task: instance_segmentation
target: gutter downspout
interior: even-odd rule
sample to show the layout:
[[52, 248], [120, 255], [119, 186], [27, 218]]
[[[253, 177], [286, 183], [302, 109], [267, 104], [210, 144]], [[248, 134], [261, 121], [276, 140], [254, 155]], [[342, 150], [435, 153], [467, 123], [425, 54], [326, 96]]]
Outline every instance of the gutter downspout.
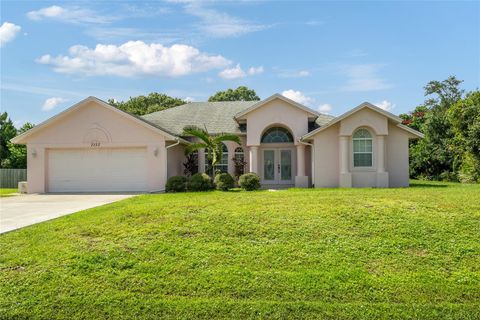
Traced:
[[298, 140], [301, 144], [306, 145], [311, 147], [312, 154], [311, 159], [311, 164], [312, 188], [316, 187], [315, 186], [315, 149], [313, 144], [305, 142], [300, 139]]

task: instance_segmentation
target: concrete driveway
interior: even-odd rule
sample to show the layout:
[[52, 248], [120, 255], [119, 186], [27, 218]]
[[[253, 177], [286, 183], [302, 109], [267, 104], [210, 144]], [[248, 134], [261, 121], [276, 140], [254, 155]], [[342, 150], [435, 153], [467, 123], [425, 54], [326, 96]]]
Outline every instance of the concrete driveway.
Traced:
[[32, 194], [28, 195], [22, 195], [0, 198], [0, 233], [2, 233], [66, 215], [86, 209], [114, 202], [134, 196], [134, 194], [127, 195], [123, 194]]

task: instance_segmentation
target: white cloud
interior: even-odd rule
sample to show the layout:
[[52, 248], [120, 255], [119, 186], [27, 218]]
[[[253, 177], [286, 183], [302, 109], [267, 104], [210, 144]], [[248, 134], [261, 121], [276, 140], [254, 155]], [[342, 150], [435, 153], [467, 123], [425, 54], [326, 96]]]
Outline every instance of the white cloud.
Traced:
[[187, 96], [188, 97], [184, 98], [184, 102], [185, 101], [188, 103], [193, 102], [196, 100], [194, 98]]
[[326, 113], [328, 114], [332, 110], [332, 106], [329, 104], [322, 104], [318, 107], [318, 111], [322, 113]]
[[290, 90], [283, 91], [281, 94], [286, 97], [292, 100], [304, 105], [308, 105], [312, 103], [315, 100], [311, 98], [304, 95], [302, 92], [293, 90], [294, 89], [288, 89]]
[[220, 72], [219, 75], [221, 78], [228, 79], [228, 80], [242, 78], [247, 76], [247, 75], [241, 68], [239, 64], [238, 63], [235, 67], [226, 69]]
[[310, 71], [306, 70], [300, 70], [296, 71], [290, 70], [280, 70], [279, 74], [278, 72], [279, 77], [284, 78], [296, 78], [307, 77], [311, 75]]
[[118, 18], [111, 14], [106, 16], [99, 15], [91, 10], [83, 8], [77, 7], [64, 7], [53, 5], [54, 6], [47, 7], [37, 10], [31, 11], [27, 13], [27, 17], [32, 20], [37, 21], [48, 19], [55, 20], [63, 22], [72, 23], [91, 23], [100, 24], [109, 23]]
[[378, 75], [379, 70], [383, 67], [383, 65], [375, 64], [356, 64], [358, 65], [340, 66], [340, 73], [348, 77], [347, 82], [342, 88], [343, 90], [348, 91], [371, 91], [382, 90], [387, 89], [393, 87], [384, 79]]
[[42, 107], [42, 110], [45, 111], [49, 111], [53, 109], [60, 104], [61, 104], [65, 102], [69, 100], [59, 97], [52, 97], [47, 99], [46, 99]]
[[323, 25], [324, 23], [323, 21], [315, 20], [310, 20], [306, 22], [305, 21], [305, 25], [310, 26], [316, 26]]
[[61, 73], [90, 76], [111, 75], [126, 77], [142, 75], [168, 76], [172, 77], [188, 75], [194, 73], [207, 71], [213, 69], [224, 68], [232, 62], [220, 55], [211, 55], [200, 52], [196, 47], [180, 44], [175, 44], [169, 47], [156, 43], [147, 44], [141, 41], [129, 41], [119, 46], [99, 44], [93, 49], [80, 45], [72, 46], [69, 50], [69, 55], [60, 55], [56, 57], [47, 54], [36, 60], [38, 63], [52, 65], [55, 71]]
[[198, 27], [201, 31], [218, 38], [234, 37], [249, 33], [264, 30], [270, 26], [258, 24], [232, 16], [226, 13], [217, 10], [203, 7], [205, 3], [185, 1], [187, 3], [184, 8], [188, 14], [198, 17], [200, 20]]
[[254, 75], [260, 74], [264, 72], [264, 70], [263, 66], [255, 67], [250, 67], [246, 72], [241, 68], [240, 64], [237, 64], [236, 66], [232, 68], [228, 68], [220, 72], [219, 75], [221, 78], [229, 80], [243, 78], [249, 75], [251, 76]]
[[386, 111], [390, 111], [395, 108], [396, 105], [389, 101], [385, 100], [382, 101], [374, 104], [378, 107]]
[[248, 75], [253, 75], [260, 74], [264, 72], [264, 70], [263, 66], [258, 66], [260, 67], [250, 67], [248, 70]]
[[8, 22], [4, 22], [0, 27], [0, 47], [4, 46], [5, 44], [6, 43], [12, 41], [17, 35], [20, 31], [21, 27], [12, 23]]

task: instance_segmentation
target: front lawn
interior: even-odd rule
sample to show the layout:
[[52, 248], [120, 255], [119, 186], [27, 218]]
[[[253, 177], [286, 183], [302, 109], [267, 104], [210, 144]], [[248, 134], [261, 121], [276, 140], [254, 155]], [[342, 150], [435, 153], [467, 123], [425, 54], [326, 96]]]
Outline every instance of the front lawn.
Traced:
[[0, 188], [0, 197], [5, 197], [12, 196], [19, 191], [15, 188]]
[[136, 319], [181, 318], [197, 319], [234, 318], [406, 319], [480, 319], [480, 186], [417, 182], [413, 187], [401, 189], [335, 189], [244, 192], [226, 192], [144, 195], [96, 208], [0, 235], [0, 318]]

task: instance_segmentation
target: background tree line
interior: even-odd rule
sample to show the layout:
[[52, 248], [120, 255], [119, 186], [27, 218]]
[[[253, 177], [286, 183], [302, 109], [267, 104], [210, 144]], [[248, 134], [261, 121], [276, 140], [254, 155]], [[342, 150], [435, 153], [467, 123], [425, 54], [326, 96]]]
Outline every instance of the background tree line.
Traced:
[[[465, 93], [460, 86], [462, 81], [452, 76], [443, 81], [431, 81], [424, 87], [426, 100], [412, 111], [408, 113], [400, 115], [404, 124], [425, 134], [426, 138], [410, 141], [410, 174], [412, 178], [468, 182], [480, 182], [480, 93], [478, 89]], [[28, 123], [17, 130], [5, 111], [1, 116], [0, 164], [2, 168], [26, 168], [26, 147], [19, 145], [14, 145], [8, 140], [34, 126]], [[181, 99], [154, 92], [146, 96], [131, 97], [126, 101], [116, 101], [110, 98], [109, 103], [125, 111], [138, 116], [174, 107], [187, 103]], [[209, 97], [208, 101], [245, 101], [260, 100], [255, 91], [244, 86], [220, 91]]]
[[0, 168], [26, 168], [26, 163], [27, 153], [25, 145], [16, 145], [10, 142], [10, 138], [11, 139], [20, 134], [34, 127], [32, 123], [26, 123], [18, 129], [16, 128], [6, 112], [0, 113]]
[[421, 179], [455, 181], [472, 183], [480, 181], [480, 93], [478, 89], [466, 93], [460, 87], [462, 81], [451, 75], [449, 78], [443, 81], [431, 81], [424, 87], [426, 99], [424, 103], [407, 114], [400, 114], [404, 124], [425, 134], [424, 139], [415, 140], [410, 142], [410, 177]]

